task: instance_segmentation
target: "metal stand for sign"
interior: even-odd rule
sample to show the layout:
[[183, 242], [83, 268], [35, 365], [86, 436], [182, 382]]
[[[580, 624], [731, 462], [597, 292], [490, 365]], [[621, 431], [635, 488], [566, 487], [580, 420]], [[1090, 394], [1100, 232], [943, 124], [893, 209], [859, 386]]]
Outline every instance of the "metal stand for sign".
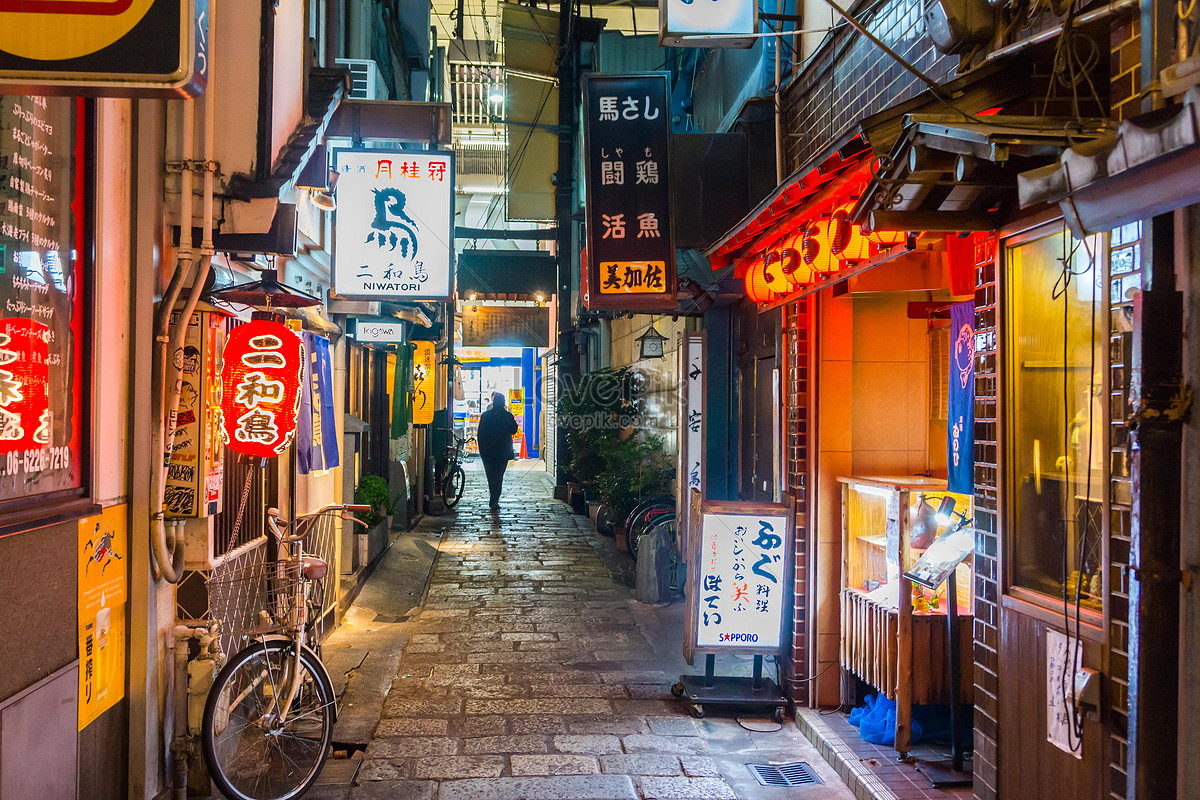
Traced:
[[957, 582], [955, 572], [951, 571], [948, 577], [947, 590], [948, 647], [950, 694], [950, 725], [952, 744], [952, 759], [948, 761], [921, 761], [915, 768], [930, 780], [933, 788], [940, 788], [972, 785], [973, 779], [972, 771], [964, 768], [964, 751], [959, 732], [960, 718], [958, 696], [961, 679], [958, 652], [959, 643], [957, 619]]
[[[697, 636], [700, 623], [698, 592], [701, 579], [700, 551], [704, 537], [704, 520], [708, 514], [756, 519], [764, 516], [771, 519], [782, 540], [783, 558], [779, 561], [781, 584], [790, 577], [791, 561], [789, 553], [792, 542], [792, 510], [784, 505], [702, 501], [700, 491], [693, 489], [689, 492], [688, 559], [686, 602], [688, 606], [684, 648], [684, 654], [689, 664], [694, 663], [694, 655], [705, 654], [705, 670], [703, 675], [683, 675], [671, 689], [673, 694], [690, 702], [690, 714], [696, 718], [704, 718], [707, 706], [752, 706], [773, 708], [776, 722], [781, 722], [788, 700], [777, 682], [763, 675], [764, 656], [780, 657], [784, 650], [782, 605], [780, 611], [778, 636], [772, 629], [771, 644], [752, 646], [700, 643]], [[716, 671], [716, 654], [753, 655], [753, 676], [717, 676]], [[787, 599], [786, 593], [781, 595], [780, 603]]]
[[965, 754], [960, 737], [959, 689], [962, 678], [960, 671], [956, 567], [971, 554], [975, 532], [966, 526], [966, 519], [960, 516], [960, 521], [937, 539], [904, 577], [912, 581], [935, 591], [943, 583], [947, 584], [948, 659], [952, 758], [948, 761], [920, 761], [915, 768], [927, 777], [934, 788], [941, 788], [972, 785], [973, 777], [970, 768], [964, 769]]
[[770, 678], [763, 676], [763, 655], [754, 655], [754, 677], [715, 676], [716, 655], [709, 652], [706, 656], [705, 674], [701, 676], [693, 675], [681, 675], [680, 681], [671, 687], [674, 696], [687, 698], [691, 703], [690, 714], [697, 719], [705, 716], [705, 705], [774, 706], [774, 718], [777, 723], [782, 723], [784, 710], [788, 702], [777, 683]]

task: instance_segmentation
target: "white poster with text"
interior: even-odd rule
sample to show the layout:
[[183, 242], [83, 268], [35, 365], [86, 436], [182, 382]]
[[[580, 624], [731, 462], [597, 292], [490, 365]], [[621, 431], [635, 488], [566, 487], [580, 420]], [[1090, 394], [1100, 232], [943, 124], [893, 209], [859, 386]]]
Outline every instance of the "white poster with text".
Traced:
[[454, 294], [453, 255], [454, 251], [453, 230], [454, 166], [452, 152], [367, 151], [339, 150], [335, 157], [337, 208], [334, 221], [333, 288], [340, 296], [407, 299], [447, 299]]

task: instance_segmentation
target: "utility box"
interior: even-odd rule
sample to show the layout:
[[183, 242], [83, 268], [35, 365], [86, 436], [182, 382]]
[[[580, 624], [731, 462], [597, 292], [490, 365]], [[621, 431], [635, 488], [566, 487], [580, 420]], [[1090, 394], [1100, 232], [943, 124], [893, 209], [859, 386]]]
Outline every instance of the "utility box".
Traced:
[[[175, 353], [175, 366], [180, 372], [182, 387], [172, 440], [165, 489], [164, 514], [170, 518], [201, 518], [215, 515], [223, 509], [221, 493], [224, 469], [224, 443], [221, 428], [221, 359], [226, 333], [226, 314], [212, 307], [193, 313], [188, 323], [182, 353]], [[171, 316], [171, 328], [177, 326], [180, 312], [175, 310]]]

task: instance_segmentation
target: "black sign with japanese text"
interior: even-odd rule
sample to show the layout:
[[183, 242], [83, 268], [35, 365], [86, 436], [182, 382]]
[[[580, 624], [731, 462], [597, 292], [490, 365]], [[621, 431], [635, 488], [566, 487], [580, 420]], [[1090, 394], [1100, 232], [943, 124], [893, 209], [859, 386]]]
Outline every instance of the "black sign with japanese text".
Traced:
[[588, 263], [585, 302], [591, 309], [671, 309], [676, 305], [677, 287], [669, 173], [670, 117], [668, 76], [666, 72], [619, 75], [587, 75], [583, 77], [584, 133]]
[[0, 503], [53, 492], [80, 491], [86, 484], [83, 462], [87, 412], [84, 376], [90, 332], [86, 319], [89, 245], [84, 236], [86, 219], [90, 213], [84, 182], [88, 172], [83, 101], [72, 98], [0, 95], [0, 258]]

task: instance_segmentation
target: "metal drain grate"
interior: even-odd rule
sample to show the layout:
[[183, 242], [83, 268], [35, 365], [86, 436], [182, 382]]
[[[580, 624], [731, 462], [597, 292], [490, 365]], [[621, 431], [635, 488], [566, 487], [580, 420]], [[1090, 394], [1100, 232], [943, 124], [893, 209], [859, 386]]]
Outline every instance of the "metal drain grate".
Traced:
[[821, 780], [806, 762], [793, 762], [779, 765], [747, 764], [748, 768], [762, 786], [798, 787], [822, 784]]

